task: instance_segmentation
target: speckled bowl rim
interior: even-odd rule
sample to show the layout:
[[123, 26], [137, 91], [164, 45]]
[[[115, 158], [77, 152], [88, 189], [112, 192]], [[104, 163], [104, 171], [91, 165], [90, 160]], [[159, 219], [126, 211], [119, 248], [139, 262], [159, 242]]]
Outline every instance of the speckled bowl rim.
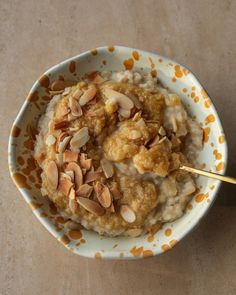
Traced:
[[[168, 57], [162, 56], [158, 54], [138, 49], [122, 46], [114, 45], [114, 49], [125, 51], [137, 51], [142, 54], [160, 58], [168, 62], [173, 64], [178, 65], [184, 69], [187, 69], [192, 76], [193, 83], [201, 88], [203, 88], [201, 84], [194, 74], [184, 66], [173, 60]], [[215, 200], [218, 193], [221, 185], [219, 180], [215, 185], [214, 192], [211, 203], [209, 204], [207, 208], [203, 208], [200, 215], [191, 223], [187, 230], [181, 232], [178, 236], [178, 242], [183, 239], [186, 235], [190, 233], [207, 213], [210, 208]], [[61, 62], [47, 70], [43, 75], [46, 75], [52, 73], [58, 69], [58, 67], [65, 65], [74, 60], [76, 60], [91, 56], [91, 51], [87, 51], [80, 54], [76, 55]], [[102, 258], [111, 259], [135, 259], [144, 258], [144, 256], [136, 256], [129, 254], [129, 249], [127, 249], [127, 253], [122, 257], [116, 256], [117, 252], [115, 249], [103, 253]], [[12, 144], [14, 140], [10, 135], [8, 146], [8, 159], [9, 169], [11, 173], [11, 169], [10, 166], [14, 163], [15, 149]], [[58, 239], [58, 234], [53, 228], [50, 222], [44, 220], [39, 218], [36, 211], [32, 211], [39, 220], [54, 237]], [[225, 165], [223, 169], [219, 173], [224, 175], [227, 167], [228, 155], [228, 147], [226, 139], [222, 145], [223, 151], [223, 158]], [[211, 108], [216, 118], [217, 124], [224, 134], [224, 132], [218, 113], [214, 104], [211, 98], [209, 98], [212, 104]], [[15, 119], [12, 127], [18, 123], [21, 119], [26, 109], [27, 101], [25, 101], [22, 106], [18, 114]], [[93, 258], [96, 256], [89, 250], [83, 250], [79, 255]], [[27, 203], [30, 199], [31, 193], [24, 190], [20, 190], [20, 191]], [[38, 80], [36, 80], [29, 92], [30, 93], [34, 92], [39, 86]], [[104, 46], [96, 48], [96, 51], [99, 53], [107, 50], [108, 46]], [[157, 250], [152, 254], [155, 256], [161, 254], [165, 252], [165, 250]], [[17, 184], [11, 174], [14, 183]], [[71, 248], [66, 245], [63, 245], [69, 249]], [[172, 247], [168, 248], [171, 249]]]

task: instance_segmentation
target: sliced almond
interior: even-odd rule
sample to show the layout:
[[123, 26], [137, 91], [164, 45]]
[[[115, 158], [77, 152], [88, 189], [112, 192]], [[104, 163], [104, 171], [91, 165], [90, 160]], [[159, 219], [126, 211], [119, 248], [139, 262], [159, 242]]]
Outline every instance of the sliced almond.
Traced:
[[83, 183], [83, 176], [82, 171], [80, 167], [77, 163], [73, 162], [70, 162], [66, 167], [65, 171], [72, 171], [74, 172], [75, 182], [75, 189], [77, 190]]
[[82, 174], [85, 175], [87, 173], [87, 169], [83, 168], [80, 170], [82, 170]]
[[93, 99], [95, 96], [97, 92], [97, 90], [95, 86], [93, 85], [91, 85], [88, 89], [84, 91], [83, 95], [80, 97], [79, 102], [80, 105], [83, 106]]
[[132, 119], [132, 121], [136, 121], [140, 119], [141, 119], [142, 112], [140, 111], [136, 113], [135, 114]]
[[[68, 121], [70, 122], [75, 120], [79, 117], [77, 116], [72, 115], [72, 113], [69, 113], [68, 116]], [[76, 129], [77, 129], [77, 128], [76, 127]]]
[[65, 150], [63, 154], [63, 162], [77, 162], [79, 157], [79, 156], [78, 152], [74, 152], [69, 150]]
[[105, 213], [105, 209], [102, 207], [96, 202], [87, 198], [82, 197], [78, 197], [77, 200], [80, 205], [85, 209], [91, 213], [96, 215], [99, 216], [104, 215]]
[[79, 195], [77, 196], [85, 197], [89, 198], [89, 197], [91, 194], [93, 190], [93, 187], [87, 184], [83, 184], [83, 186], [82, 184], [76, 192]]
[[110, 207], [106, 209], [106, 211], [111, 213], [115, 213], [115, 208], [113, 202]]
[[80, 98], [83, 93], [84, 92], [80, 89], [78, 89], [72, 94], [73, 98], [75, 98], [77, 100]]
[[127, 205], [121, 205], [120, 209], [120, 213], [122, 217], [125, 221], [129, 223], [133, 223], [136, 219], [136, 216], [133, 210]]
[[129, 93], [127, 94], [129, 98], [133, 101], [134, 104], [137, 109], [141, 109], [142, 108], [142, 104], [141, 103], [135, 94], [131, 93]]
[[153, 139], [149, 145], [149, 147], [152, 147], [158, 144], [160, 140], [160, 136], [158, 135], [156, 135], [154, 139]]
[[56, 138], [52, 135], [50, 135], [52, 134], [48, 135], [45, 141], [46, 145], [50, 146], [54, 144], [56, 142]]
[[112, 163], [106, 159], [104, 157], [100, 162], [101, 166], [106, 178], [108, 178], [112, 177], [114, 173], [114, 169]]
[[110, 189], [111, 192], [114, 200], [118, 200], [122, 198], [123, 198], [123, 194], [118, 190], [119, 189], [114, 186], [113, 185]]
[[62, 80], [57, 80], [55, 81], [51, 84], [50, 89], [53, 91], [58, 91], [63, 90], [67, 87], [70, 87], [76, 84], [76, 81]]
[[69, 207], [73, 214], [77, 213], [76, 212], [77, 207], [78, 209], [78, 204], [76, 199], [75, 198], [75, 191], [72, 187], [69, 194]]
[[101, 84], [105, 81], [102, 77], [102, 75], [101, 77], [98, 73], [92, 81], [94, 84]]
[[86, 173], [85, 177], [85, 181], [83, 182], [88, 183], [89, 183], [99, 179], [101, 178], [102, 174], [101, 172], [96, 172], [90, 171]]
[[142, 133], [138, 130], [131, 130], [127, 135], [128, 139], [134, 140], [139, 139], [142, 137]]
[[59, 181], [58, 191], [59, 191], [65, 195], [66, 196], [68, 196], [71, 189], [73, 185], [72, 181], [71, 180], [69, 176], [69, 179], [63, 175], [61, 175]]
[[77, 100], [72, 97], [70, 97], [69, 100], [69, 106], [71, 110], [71, 114], [75, 117], [81, 117], [83, 114], [83, 112], [80, 105], [79, 104]]
[[111, 206], [112, 200], [111, 194], [108, 187], [102, 184], [103, 188], [101, 193], [99, 194], [97, 194], [97, 198], [100, 204], [105, 208], [109, 208]]
[[121, 93], [111, 89], [107, 88], [103, 90], [103, 92], [105, 96], [109, 99], [113, 99], [114, 100], [119, 104], [120, 108], [124, 109], [125, 110], [129, 110], [133, 108], [134, 106], [134, 104], [132, 100], [127, 96]]
[[73, 151], [77, 151], [87, 143], [90, 138], [88, 131], [88, 127], [84, 127], [74, 134], [74, 135], [70, 142], [71, 150]]
[[65, 91], [61, 94], [64, 96], [68, 95], [70, 93], [71, 89], [71, 87], [67, 87], [63, 90]]
[[64, 152], [72, 137], [73, 136], [66, 136], [60, 143], [59, 141], [58, 147], [58, 151], [59, 153], [63, 153]]
[[177, 119], [173, 116], [171, 116], [171, 121], [173, 129], [173, 132], [176, 132], [178, 128], [176, 120]]
[[58, 114], [60, 117], [64, 117], [65, 116], [69, 113], [70, 113], [70, 109], [66, 106], [65, 105], [60, 107], [60, 112], [58, 112]]
[[165, 141], [167, 138], [165, 135], [164, 137], [159, 140], [158, 144], [159, 144]]
[[49, 92], [51, 96], [52, 94], [54, 96], [55, 95], [62, 94], [64, 90], [62, 89], [63, 90], [54, 91], [50, 90]]
[[121, 108], [120, 108], [119, 107], [118, 112], [123, 118], [129, 118], [131, 114], [131, 112], [132, 111], [128, 110]]
[[72, 183], [73, 182], [74, 184], [75, 178], [74, 171], [71, 171], [69, 170], [64, 173], [68, 176], [69, 176], [69, 177]]
[[61, 166], [63, 163], [63, 158], [62, 154], [55, 153], [57, 154], [55, 154], [56, 160], [59, 166]]
[[162, 136], [165, 136], [166, 134], [166, 132], [163, 126], [160, 126], [159, 131], [158, 129], [158, 133]]
[[51, 188], [55, 190], [56, 188], [57, 190], [59, 175], [58, 177], [58, 172], [57, 163], [56, 165], [55, 161], [50, 161], [45, 170], [46, 178], [47, 176], [48, 183]]
[[86, 154], [82, 153], [80, 156], [80, 161], [81, 167], [87, 170], [89, 170], [91, 168], [92, 164], [92, 159], [88, 159], [86, 158]]
[[58, 122], [54, 124], [54, 129], [56, 130], [61, 129], [65, 129], [69, 127], [70, 123], [71, 122], [65, 121], [60, 121], [62, 122]]
[[104, 109], [102, 108], [100, 108], [94, 111], [90, 111], [92, 110], [87, 111], [85, 115], [88, 117], [102, 117], [104, 114]]
[[143, 118], [140, 118], [135, 124], [135, 126], [139, 128], [144, 127], [146, 127], [145, 120], [144, 122]]

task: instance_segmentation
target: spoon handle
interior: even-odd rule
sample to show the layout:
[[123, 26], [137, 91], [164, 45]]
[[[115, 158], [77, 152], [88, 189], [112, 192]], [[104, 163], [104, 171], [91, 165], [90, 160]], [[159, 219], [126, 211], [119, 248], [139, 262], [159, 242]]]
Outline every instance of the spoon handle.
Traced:
[[193, 173], [195, 173], [204, 176], [220, 180], [226, 182], [234, 184], [236, 184], [236, 178], [225, 176], [215, 173], [190, 167], [182, 165], [179, 169]]

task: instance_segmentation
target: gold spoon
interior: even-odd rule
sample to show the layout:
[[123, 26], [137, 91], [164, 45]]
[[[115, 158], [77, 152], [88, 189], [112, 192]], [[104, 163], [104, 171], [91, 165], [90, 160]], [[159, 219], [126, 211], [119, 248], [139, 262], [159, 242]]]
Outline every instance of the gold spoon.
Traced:
[[184, 165], [179, 168], [179, 169], [193, 173], [195, 173], [204, 176], [220, 180], [226, 182], [234, 184], [236, 184], [236, 178], [225, 176], [215, 173], [190, 167]]

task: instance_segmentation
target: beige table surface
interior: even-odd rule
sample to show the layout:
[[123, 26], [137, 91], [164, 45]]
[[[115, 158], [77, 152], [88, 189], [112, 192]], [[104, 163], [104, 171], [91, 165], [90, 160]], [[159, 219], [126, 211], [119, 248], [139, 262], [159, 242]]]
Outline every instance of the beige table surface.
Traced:
[[69, 57], [88, 49], [107, 44], [125, 45], [148, 50], [169, 56], [193, 70], [200, 79], [214, 101], [221, 116], [229, 146], [229, 158], [228, 173], [236, 175], [236, 19], [236, 1], [225, 0], [199, 1], [182, 0], [164, 1], [150, 0], [142, 1], [128, 0], [111, 1], [107, 0], [59, 1], [48, 0], [34, 1], [8, 1], [0, 0], [0, 87], [1, 91], [0, 124], [1, 131], [0, 158], [0, 189], [0, 294], [38, 294], [68, 295], [79, 294], [113, 295], [122, 294], [236, 294], [236, 187], [229, 185], [223, 185], [217, 200], [207, 216], [196, 229], [175, 248], [169, 252], [158, 257], [135, 261], [109, 261], [91, 260], [77, 256], [69, 252], [50, 235], [36, 219], [13, 184], [8, 174], [7, 161], [7, 144], [10, 127], [32, 84], [41, 73], [51, 66]]

